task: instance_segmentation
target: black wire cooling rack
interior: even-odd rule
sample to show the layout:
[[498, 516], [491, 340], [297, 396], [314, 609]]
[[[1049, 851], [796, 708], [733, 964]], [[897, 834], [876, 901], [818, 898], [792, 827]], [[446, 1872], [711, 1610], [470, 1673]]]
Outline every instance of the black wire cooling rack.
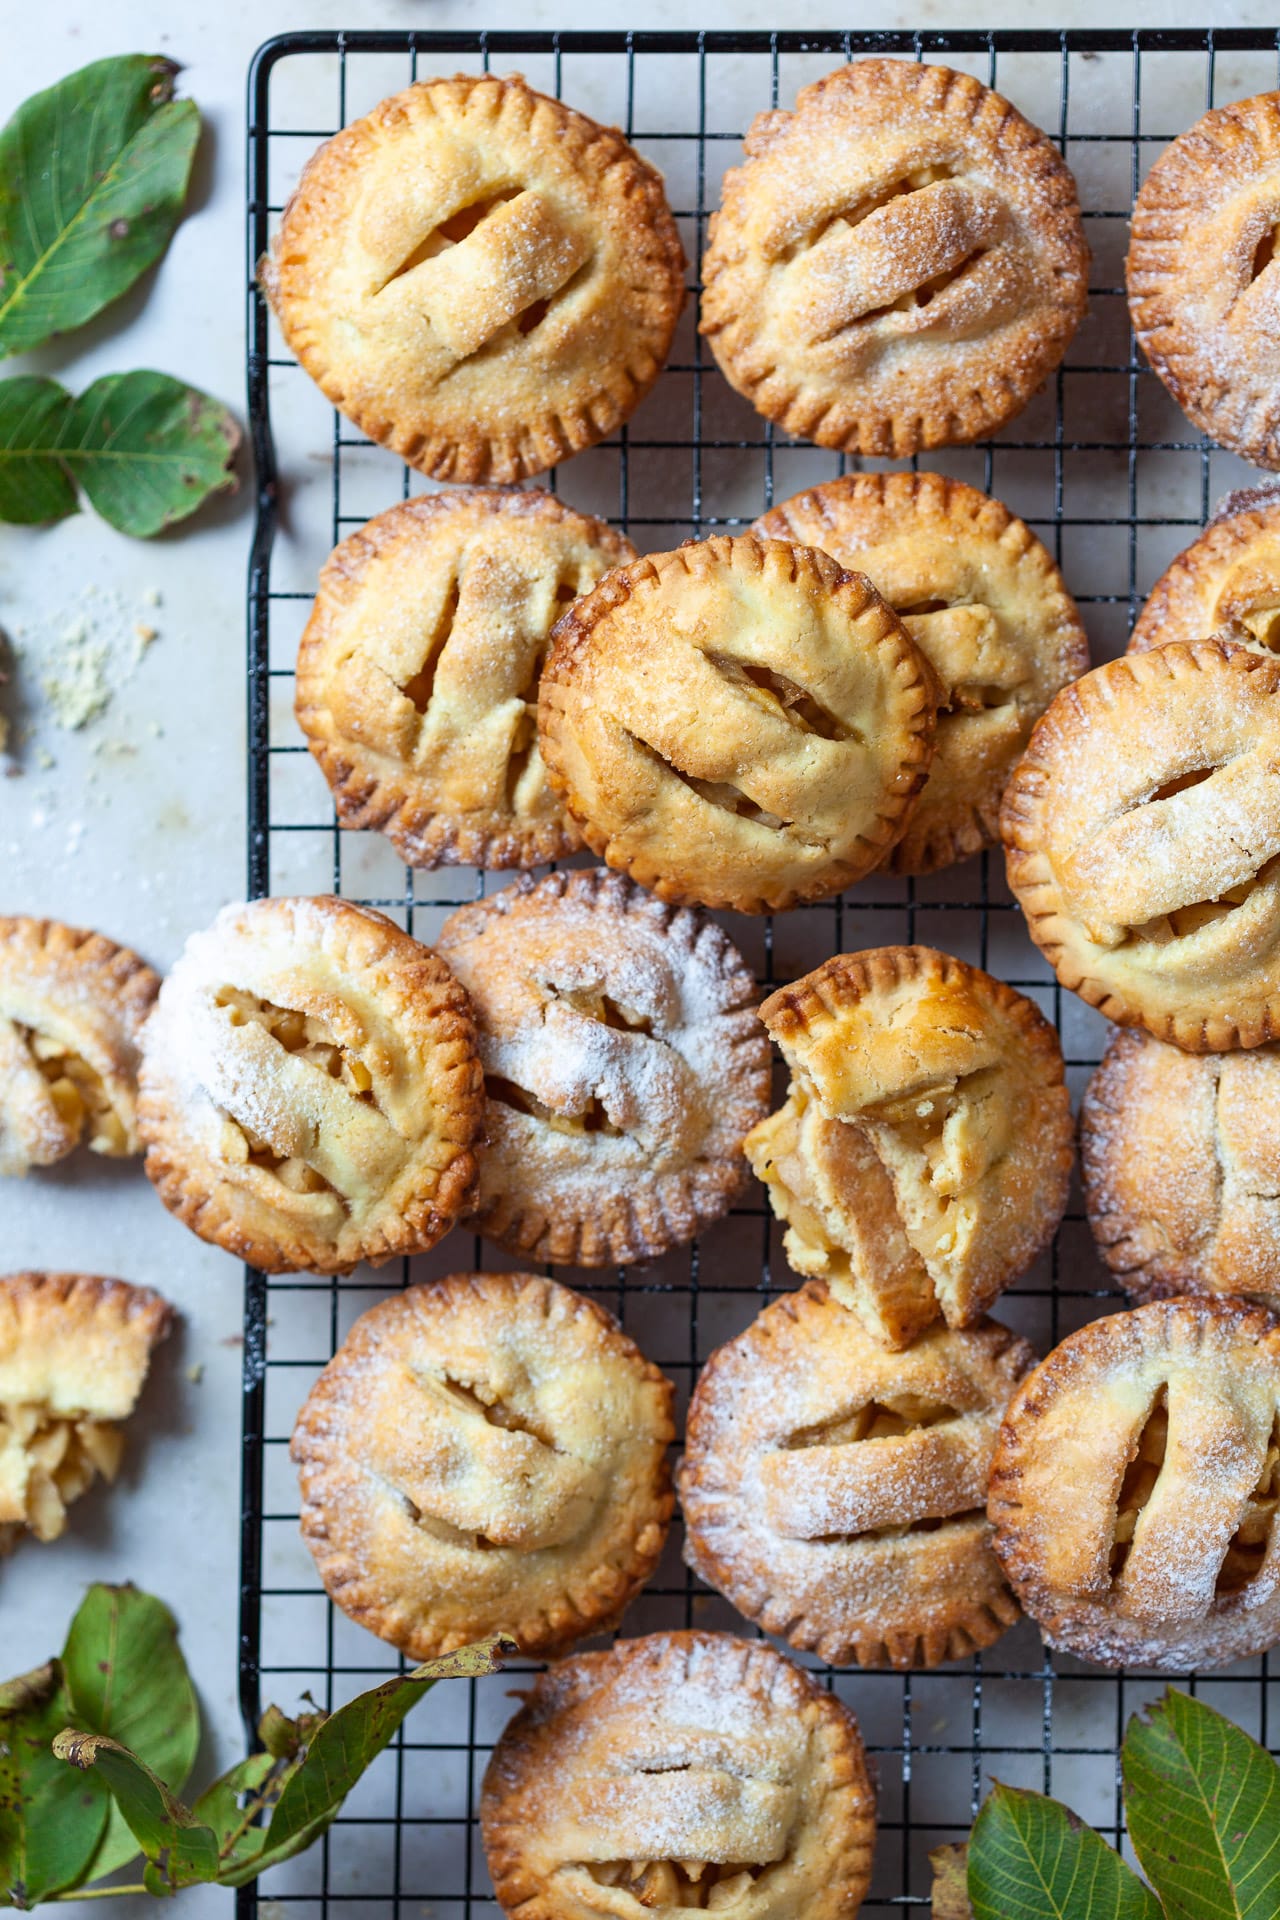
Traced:
[[[695, 274], [710, 210], [749, 120], [843, 60], [873, 53], [947, 61], [1002, 89], [1058, 142], [1077, 175], [1094, 262], [1090, 311], [1060, 372], [993, 442], [932, 457], [928, 464], [1002, 497], [1050, 545], [1085, 613], [1096, 661], [1117, 653], [1154, 578], [1248, 470], [1195, 434], [1139, 360], [1124, 312], [1123, 259], [1131, 200], [1152, 158], [1208, 106], [1278, 85], [1278, 34], [1261, 31], [569, 33], [294, 32], [262, 47], [249, 74], [248, 397], [259, 487], [248, 601], [248, 894], [333, 890], [381, 908], [429, 941], [449, 908], [509, 883], [513, 876], [403, 870], [378, 835], [343, 833], [291, 717], [293, 655], [325, 553], [354, 526], [426, 483], [336, 415], [289, 356], [253, 283], [253, 268], [301, 166], [322, 138], [416, 77], [497, 65], [623, 129], [663, 170]], [[879, 1776], [880, 1830], [868, 1918], [929, 1903], [928, 1848], [963, 1836], [992, 1775], [1056, 1793], [1118, 1843], [1122, 1837], [1116, 1754], [1128, 1716], [1163, 1688], [1153, 1674], [1103, 1672], [1044, 1651], [1025, 1621], [984, 1655], [925, 1675], [816, 1669], [857, 1712]], [[249, 1726], [269, 1698], [289, 1707], [304, 1690], [330, 1708], [398, 1667], [395, 1654], [328, 1606], [300, 1540], [287, 1444], [296, 1408], [356, 1315], [391, 1287], [473, 1265], [515, 1264], [457, 1233], [426, 1258], [340, 1280], [246, 1276], [239, 1688]], [[510, 1676], [438, 1687], [358, 1789], [322, 1844], [239, 1895], [240, 1910], [377, 1920], [401, 1912], [444, 1920], [496, 1915], [473, 1820], [486, 1756], [512, 1707]], [[693, 299], [665, 375], [626, 429], [549, 478], [569, 501], [623, 525], [643, 550], [748, 522], [766, 506], [849, 465], [774, 431], [728, 388], [696, 336]], [[991, 854], [924, 881], [872, 877], [840, 899], [764, 921], [722, 916], [768, 989], [836, 951], [914, 939], [958, 953], [1022, 987], [1057, 1021], [1077, 1094], [1105, 1039], [1104, 1023], [1056, 985], [1028, 940]], [[706, 1355], [793, 1281], [759, 1190], [697, 1245], [644, 1268], [559, 1276], [606, 1301], [686, 1394]], [[1076, 1196], [1053, 1251], [996, 1310], [1041, 1348], [1113, 1304]], [[754, 1632], [682, 1568], [677, 1539], [624, 1625], [628, 1634], [695, 1624]], [[1189, 1683], [1267, 1743], [1272, 1682], [1264, 1658]]]

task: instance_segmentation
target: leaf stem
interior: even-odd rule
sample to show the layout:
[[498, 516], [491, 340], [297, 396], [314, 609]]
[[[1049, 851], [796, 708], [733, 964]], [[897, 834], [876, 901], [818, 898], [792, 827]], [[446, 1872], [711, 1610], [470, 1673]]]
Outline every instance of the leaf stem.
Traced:
[[88, 1899], [132, 1895], [147, 1894], [150, 1890], [143, 1884], [124, 1884], [115, 1886], [78, 1888], [50, 1896], [51, 1901], [76, 1901]]

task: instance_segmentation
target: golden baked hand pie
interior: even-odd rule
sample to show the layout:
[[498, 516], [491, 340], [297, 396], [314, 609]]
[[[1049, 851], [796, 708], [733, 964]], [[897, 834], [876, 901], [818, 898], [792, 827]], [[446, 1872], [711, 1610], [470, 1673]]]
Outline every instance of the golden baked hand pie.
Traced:
[[167, 1207], [197, 1234], [267, 1271], [341, 1272], [429, 1248], [448, 1230], [470, 1199], [483, 1103], [482, 1077], [467, 997], [438, 957], [378, 913], [333, 897], [261, 900], [224, 909], [207, 931], [194, 934], [165, 983], [145, 1035], [139, 1118], [149, 1176]]
[[961, 483], [930, 472], [844, 475], [783, 502], [756, 522], [753, 532], [823, 549], [842, 566], [868, 576], [928, 659], [941, 686], [935, 753], [925, 787], [905, 832], [883, 863], [891, 871], [922, 874], [967, 857], [999, 839], [999, 800], [1014, 762], [1051, 697], [1089, 667], [1088, 641], [1074, 603], [1046, 548], [1001, 503]]
[[1280, 468], [1280, 266], [1274, 263], [1276, 216], [1280, 195], [1280, 92], [1257, 95], [1208, 112], [1160, 154], [1138, 193], [1133, 212], [1127, 267], [1128, 300], [1134, 333], [1152, 368], [1192, 422], [1219, 443], [1261, 467]]
[[1155, 585], [1137, 621], [1129, 643], [1130, 653], [1174, 642], [1193, 642], [1228, 630], [1232, 639], [1261, 651], [1280, 652], [1280, 496], [1271, 482], [1266, 488], [1242, 490], [1228, 496], [1206, 530], [1174, 560]]
[[139, 1032], [159, 988], [159, 977], [132, 952], [99, 935], [46, 920], [0, 916], [0, 1175], [22, 1175], [31, 1167], [51, 1165], [71, 1153], [82, 1140], [95, 1152], [117, 1158], [138, 1152], [136, 1089]]
[[666, 900], [763, 913], [836, 893], [876, 866], [903, 831], [931, 760], [937, 688], [928, 663], [867, 580], [841, 569], [825, 552], [749, 536], [707, 539], [618, 569], [567, 611], [555, 629], [540, 692], [539, 729], [547, 772], [591, 849]]
[[1243, 1301], [1204, 1299], [1151, 1304], [1091, 1323], [1060, 1343], [1023, 1383], [1010, 1406], [996, 1445], [988, 1497], [997, 1553], [1022, 1604], [1051, 1645], [1102, 1665], [1142, 1665], [1178, 1672], [1249, 1657], [1280, 1640], [1280, 1534], [1274, 1521], [1280, 1497], [1280, 1320]]
[[727, 379], [764, 415], [797, 436], [851, 452], [897, 456], [978, 439], [1011, 420], [1060, 361], [1086, 307], [1088, 257], [1073, 177], [1048, 139], [997, 93], [947, 67], [870, 58], [842, 68], [800, 91], [795, 109], [758, 115], [746, 138], [746, 163], [726, 175], [704, 262], [701, 326]]
[[1214, 639], [1190, 645], [1175, 643], [1107, 663], [1058, 696], [1040, 721], [1006, 791], [1002, 814], [1009, 883], [1026, 914], [1029, 930], [1064, 984], [1120, 1025], [1144, 1025], [1152, 1034], [1194, 1051], [1251, 1047], [1280, 1033], [1280, 658]]
[[1081, 1157], [1089, 1220], [1102, 1257], [1132, 1298], [1139, 1300], [1189, 1294], [1248, 1295], [1280, 1308], [1280, 1048], [1270, 1045], [1223, 1055], [1191, 1054], [1132, 1029], [1116, 1032], [1087, 1090], [1081, 1111]]
[[342, 543], [329, 558], [297, 658], [297, 718], [332, 789], [343, 825], [384, 830], [406, 862], [422, 868], [457, 862], [488, 867], [528, 866], [560, 858], [581, 844], [547, 785], [536, 736], [538, 682], [550, 630], [567, 605], [611, 568], [636, 556], [630, 542], [600, 521], [573, 511], [543, 491], [474, 490], [415, 498], [381, 514]]
[[64, 1532], [67, 1507], [90, 1487], [98, 1474], [111, 1483], [118, 1472], [125, 1442], [118, 1426], [133, 1410], [147, 1373], [152, 1350], [170, 1329], [172, 1310], [157, 1293], [122, 1281], [77, 1274], [27, 1272], [0, 1279], [0, 1553], [7, 1552], [27, 1530], [46, 1543]]
[[303, 174], [260, 275], [289, 345], [329, 399], [369, 435], [437, 479], [514, 482], [600, 440], [627, 419], [662, 370], [683, 303], [685, 259], [659, 174], [614, 130], [528, 87], [520, 76], [461, 76], [423, 81], [389, 98], [320, 147]]
[[721, 930], [698, 913], [664, 906], [623, 876], [596, 869], [551, 875], [536, 883], [527, 880], [454, 913], [441, 930], [437, 949], [472, 999], [486, 1079], [485, 1138], [474, 1224], [480, 1232], [523, 1255], [560, 1264], [592, 1267], [655, 1258], [724, 1214], [749, 1178], [741, 1143], [768, 1110], [771, 1051], [754, 1013], [757, 994], [753, 976]]
[[302, 1489], [302, 1531], [330, 1597], [351, 1617], [419, 1661], [500, 1630], [512, 1633], [525, 1653], [545, 1653], [613, 1624], [659, 1560], [673, 1505], [665, 1449], [674, 1438], [672, 1387], [602, 1308], [556, 1283], [529, 1274], [459, 1274], [385, 1298], [360, 1317], [302, 1406], [291, 1445]]
[[873, 1793], [856, 1721], [843, 1703], [767, 1645], [724, 1635], [684, 1631], [619, 1642], [606, 1652], [579, 1654], [536, 1678], [532, 1692], [499, 1741], [485, 1774], [481, 1805], [482, 1836], [498, 1902], [505, 1913], [523, 1920], [630, 1920], [647, 1913], [664, 1920], [692, 1909], [757, 1920], [853, 1920], [868, 1889], [875, 1818]]
[[1072, 1157], [1072, 1124], [1058, 1036], [1031, 1001], [983, 971], [927, 947], [888, 947], [834, 958], [764, 1001], [759, 1013], [793, 1073], [786, 1102], [747, 1137], [746, 1153], [786, 1231], [785, 1255], [796, 1272], [826, 1280], [835, 1298], [860, 1314], [876, 1340], [904, 1348], [941, 1314], [950, 1327], [971, 1326], [1050, 1241], [1065, 1208]]
[[932, 1666], [990, 1646], [1019, 1613], [991, 1548], [984, 1499], [997, 1427], [1016, 1384], [1037, 1361], [1030, 1347], [993, 1320], [963, 1331], [934, 1326], [903, 1352], [888, 1352], [817, 1282], [772, 1303], [742, 1335], [713, 1354], [699, 1377], [689, 1411], [685, 1453], [678, 1480], [689, 1565], [749, 1619], [833, 1664]]

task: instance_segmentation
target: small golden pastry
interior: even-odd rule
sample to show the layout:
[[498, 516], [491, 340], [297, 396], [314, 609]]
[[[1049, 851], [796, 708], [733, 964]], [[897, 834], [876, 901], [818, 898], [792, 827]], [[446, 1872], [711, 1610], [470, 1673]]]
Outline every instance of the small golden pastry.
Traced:
[[1089, 668], [1088, 642], [1079, 614], [1046, 548], [999, 501], [936, 473], [851, 474], [826, 482], [775, 507], [754, 524], [756, 534], [821, 548], [842, 566], [868, 576], [929, 661], [941, 686], [935, 759], [906, 831], [883, 863], [894, 873], [925, 873], [968, 857], [999, 839], [999, 801], [1014, 762], [1052, 696]]
[[1275, 264], [1277, 205], [1280, 200], [1280, 92], [1240, 100], [1207, 113], [1160, 154], [1138, 193], [1133, 212], [1126, 276], [1132, 326], [1149, 364], [1192, 422], [1223, 446], [1260, 466], [1280, 469], [1280, 265]]
[[898, 456], [987, 436], [1018, 413], [1060, 361], [1086, 307], [1088, 258], [1074, 180], [1052, 143], [1002, 96], [946, 66], [869, 58], [839, 69], [800, 91], [793, 113], [775, 109], [756, 118], [745, 140], [746, 162], [726, 175], [703, 264], [702, 328], [727, 379], [764, 415], [795, 435], [848, 452]]
[[1137, 1025], [1192, 1052], [1252, 1047], [1280, 1033], [1280, 657], [1212, 639], [1191, 645], [1174, 643], [1099, 666], [1053, 700], [1007, 787], [1001, 815], [1009, 883], [1026, 915], [1029, 931], [1063, 983], [1119, 1025]]
[[726, 1212], [748, 1179], [743, 1137], [767, 1111], [771, 1079], [769, 1043], [755, 1016], [756, 984], [744, 961], [719, 928], [696, 912], [665, 906], [621, 875], [581, 870], [523, 882], [455, 912], [441, 930], [437, 949], [472, 999], [486, 1079], [485, 1139], [473, 1225], [517, 1254], [564, 1265], [592, 1267], [651, 1259], [691, 1238]]
[[502, 1912], [519, 1920], [628, 1920], [647, 1913], [664, 1920], [692, 1909], [767, 1920], [853, 1920], [869, 1887], [875, 1820], [874, 1796], [857, 1722], [843, 1702], [768, 1646], [727, 1635], [695, 1632], [656, 1634], [571, 1658], [536, 1678], [532, 1691], [501, 1737], [486, 1771], [481, 1802], [481, 1837]]
[[430, 1248], [470, 1202], [483, 1101], [482, 1076], [467, 997], [437, 956], [378, 913], [332, 897], [260, 900], [223, 909], [210, 929], [193, 935], [165, 983], [145, 1034], [139, 1118], [148, 1174], [166, 1205], [194, 1232], [265, 1271], [341, 1272]]
[[538, 682], [551, 628], [567, 604], [591, 588], [610, 568], [636, 556], [628, 539], [538, 490], [469, 490], [416, 497], [376, 517], [334, 550], [326, 564], [297, 660], [296, 716], [334, 793], [343, 826], [382, 829], [405, 861], [417, 868], [459, 863], [496, 868], [533, 865], [561, 858], [582, 844], [546, 783], [536, 736]]
[[300, 1471], [303, 1534], [330, 1597], [351, 1617], [419, 1662], [500, 1630], [514, 1635], [524, 1653], [544, 1654], [612, 1625], [654, 1570], [674, 1504], [665, 1452], [673, 1437], [673, 1388], [601, 1307], [554, 1282], [528, 1274], [458, 1274], [392, 1295], [362, 1314], [313, 1388], [297, 1420], [290, 1452]]
[[1280, 1308], [1280, 1049], [1273, 1045], [1224, 1055], [1191, 1054], [1132, 1029], [1115, 1032], [1086, 1092], [1081, 1113], [1081, 1156], [1088, 1216], [1101, 1256], [1133, 1300], [1194, 1294], [1250, 1296]]
[[1137, 1665], [1178, 1672], [1253, 1656], [1280, 1640], [1280, 1534], [1274, 1520], [1280, 1497], [1280, 1322], [1264, 1309], [1235, 1299], [1158, 1302], [1090, 1323], [1059, 1344], [1023, 1383], [1010, 1406], [996, 1445], [988, 1497], [997, 1553], [1024, 1608], [1036, 1620], [1049, 1644], [1104, 1666]]
[[869, 583], [813, 549], [749, 536], [712, 538], [618, 569], [566, 612], [555, 629], [540, 692], [539, 729], [547, 773], [592, 850], [668, 901], [764, 913], [836, 893], [875, 867], [903, 832], [932, 757], [937, 686], [929, 664]]
[[339, 132], [312, 156], [288, 205], [261, 278], [290, 348], [324, 393], [368, 435], [429, 475], [459, 482], [515, 482], [599, 441], [626, 420], [661, 372], [684, 301], [684, 255], [659, 174], [617, 132], [530, 88], [520, 76], [459, 76], [416, 83]]
[[26, 1272], [0, 1279], [0, 1554], [9, 1551], [25, 1531], [46, 1543], [64, 1533], [67, 1507], [88, 1489], [98, 1475], [112, 1483], [122, 1460], [124, 1441], [119, 1424], [131, 1414], [147, 1374], [151, 1352], [169, 1330], [173, 1311], [156, 1292], [118, 1280], [78, 1274]]
[[134, 953], [100, 935], [44, 919], [0, 916], [0, 1175], [23, 1175], [32, 1167], [49, 1166], [69, 1155], [82, 1140], [93, 1151], [113, 1158], [139, 1151], [136, 1112], [139, 1032], [160, 987], [159, 976]]
[[689, 1566], [749, 1619], [830, 1663], [913, 1668], [964, 1657], [993, 1643], [1019, 1615], [991, 1546], [985, 1507], [988, 1468], [999, 1422], [1016, 1384], [1037, 1361], [1032, 1348], [993, 1320], [963, 1331], [934, 1326], [901, 1353], [887, 1351], [817, 1282], [773, 1302], [741, 1336], [714, 1352], [695, 1385], [679, 1481]]
[[927, 947], [888, 947], [836, 957], [764, 1001], [759, 1015], [783, 1052], [792, 1075], [786, 1103], [749, 1134], [744, 1150], [785, 1225], [785, 1257], [797, 1272], [827, 1281], [834, 1298], [860, 1315], [874, 1338], [893, 1348], [905, 1347], [941, 1315], [952, 1328], [971, 1326], [1050, 1242], [1065, 1209], [1072, 1156], [1072, 1125], [1058, 1034], [1032, 1002], [989, 974]]
[[1156, 583], [1134, 627], [1128, 650], [1135, 653], [1172, 642], [1193, 642], [1229, 630], [1232, 638], [1259, 651], [1280, 651], [1280, 494], [1271, 482], [1266, 488], [1241, 490], [1228, 496], [1205, 531], [1173, 561]]

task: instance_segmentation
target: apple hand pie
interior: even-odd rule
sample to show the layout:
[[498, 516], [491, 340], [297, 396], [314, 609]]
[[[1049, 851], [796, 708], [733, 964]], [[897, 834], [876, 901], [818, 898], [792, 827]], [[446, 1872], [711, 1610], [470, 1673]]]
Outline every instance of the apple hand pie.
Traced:
[[99, 935], [38, 918], [0, 917], [0, 1175], [16, 1175], [61, 1161], [83, 1141], [93, 1152], [119, 1158], [138, 1152], [136, 1097], [139, 1032], [159, 989], [159, 977], [132, 952]]
[[524, 1705], [502, 1734], [486, 1770], [481, 1801], [481, 1837], [502, 1911], [521, 1920], [628, 1920], [650, 1912], [664, 1920], [692, 1909], [740, 1920], [853, 1920], [869, 1887], [875, 1820], [874, 1797], [857, 1722], [842, 1701], [765, 1644], [706, 1632], [682, 1632], [618, 1642], [606, 1652], [579, 1654], [536, 1678]]
[[1031, 1347], [992, 1320], [963, 1332], [934, 1326], [901, 1353], [887, 1351], [818, 1283], [773, 1302], [743, 1334], [713, 1354], [695, 1385], [679, 1482], [688, 1564], [751, 1620], [831, 1663], [912, 1668], [960, 1658], [992, 1644], [1019, 1615], [992, 1550], [985, 1505], [988, 1470], [999, 1422], [1016, 1384], [1037, 1361]]
[[548, 787], [536, 738], [538, 682], [551, 628], [569, 603], [592, 587], [611, 568], [636, 556], [628, 539], [538, 490], [472, 490], [414, 498], [378, 516], [343, 542], [327, 560], [297, 661], [297, 718], [331, 787], [343, 826], [382, 829], [405, 861], [418, 868], [457, 863], [491, 867], [529, 866], [561, 858], [581, 843]]
[[460, 76], [423, 81], [389, 98], [322, 145], [305, 169], [260, 274], [289, 346], [329, 399], [367, 434], [428, 474], [454, 481], [517, 481], [599, 441], [626, 420], [661, 372], [684, 301], [684, 255], [659, 174], [617, 132], [528, 87], [520, 76]]
[[1191, 645], [1174, 643], [1107, 663], [1058, 696], [1038, 726], [1005, 794], [1002, 817], [1009, 883], [1027, 918], [1029, 931], [1063, 983], [1120, 1025], [1137, 1025], [1192, 1052], [1252, 1047], [1280, 1032], [1280, 657], [1211, 639]]
[[565, 613], [555, 630], [540, 692], [539, 729], [548, 775], [592, 850], [668, 901], [753, 912], [773, 911], [840, 891], [876, 866], [903, 832], [932, 759], [937, 685], [928, 663], [867, 580], [845, 571], [822, 551], [749, 536], [712, 538], [617, 569]]
[[727, 379], [764, 415], [795, 435], [848, 452], [897, 456], [983, 438], [1017, 414], [1061, 359], [1086, 307], [1088, 257], [1074, 180], [1052, 143], [1000, 95], [946, 66], [868, 58], [839, 69], [799, 92], [794, 113], [776, 109], [757, 117], [747, 136], [745, 164], [727, 174], [703, 264], [702, 328]]
[[748, 1136], [744, 1149], [786, 1231], [783, 1249], [796, 1272], [826, 1280], [835, 1299], [859, 1312], [876, 1340], [904, 1348], [941, 1314], [950, 1327], [970, 1327], [1050, 1242], [1065, 1209], [1072, 1156], [1072, 1124], [1058, 1035], [1030, 1001], [987, 973], [926, 947], [889, 947], [835, 958], [766, 999], [759, 1014], [792, 1069], [787, 1101]]
[[360, 1317], [315, 1385], [298, 1418], [290, 1451], [300, 1470], [303, 1533], [329, 1595], [350, 1617], [420, 1661], [501, 1630], [513, 1634], [524, 1652], [542, 1654], [614, 1624], [659, 1560], [674, 1502], [665, 1452], [673, 1438], [673, 1388], [601, 1307], [556, 1283], [529, 1274], [459, 1274], [385, 1298]]
[[999, 801], [1013, 765], [1052, 696], [1089, 668], [1088, 642], [1076, 608], [1046, 548], [1001, 503], [959, 482], [931, 472], [844, 475], [785, 501], [755, 522], [754, 533], [823, 549], [842, 566], [868, 576], [931, 664], [941, 688], [935, 754], [923, 792], [903, 835], [883, 862], [889, 871], [921, 874], [966, 858], [999, 839]]
[[470, 1201], [483, 1103], [482, 1077], [467, 998], [441, 960], [381, 914], [332, 897], [261, 900], [224, 909], [209, 930], [193, 935], [165, 983], [145, 1034], [139, 1115], [148, 1175], [168, 1208], [201, 1237], [267, 1271], [348, 1272], [362, 1260], [377, 1263], [434, 1245]]
[[25, 1531], [46, 1543], [64, 1532], [67, 1507], [90, 1487], [98, 1475], [110, 1483], [118, 1473], [124, 1446], [120, 1425], [132, 1412], [147, 1374], [152, 1349], [169, 1331], [173, 1312], [155, 1292], [117, 1280], [84, 1275], [28, 1272], [0, 1279], [0, 1553], [10, 1550]]
[[1068, 1337], [1025, 1379], [1010, 1406], [996, 1446], [988, 1497], [997, 1553], [1021, 1602], [1053, 1646], [1104, 1666], [1149, 1666], [1177, 1673], [1262, 1653], [1280, 1637], [1280, 1321], [1262, 1308], [1231, 1299], [1154, 1303], [1093, 1322]]
[[1265, 487], [1238, 491], [1226, 497], [1206, 530], [1170, 564], [1153, 588], [1136, 623], [1128, 646], [1131, 653], [1174, 642], [1194, 642], [1210, 636], [1227, 637], [1263, 652], [1280, 652], [1280, 491], [1272, 481]]

